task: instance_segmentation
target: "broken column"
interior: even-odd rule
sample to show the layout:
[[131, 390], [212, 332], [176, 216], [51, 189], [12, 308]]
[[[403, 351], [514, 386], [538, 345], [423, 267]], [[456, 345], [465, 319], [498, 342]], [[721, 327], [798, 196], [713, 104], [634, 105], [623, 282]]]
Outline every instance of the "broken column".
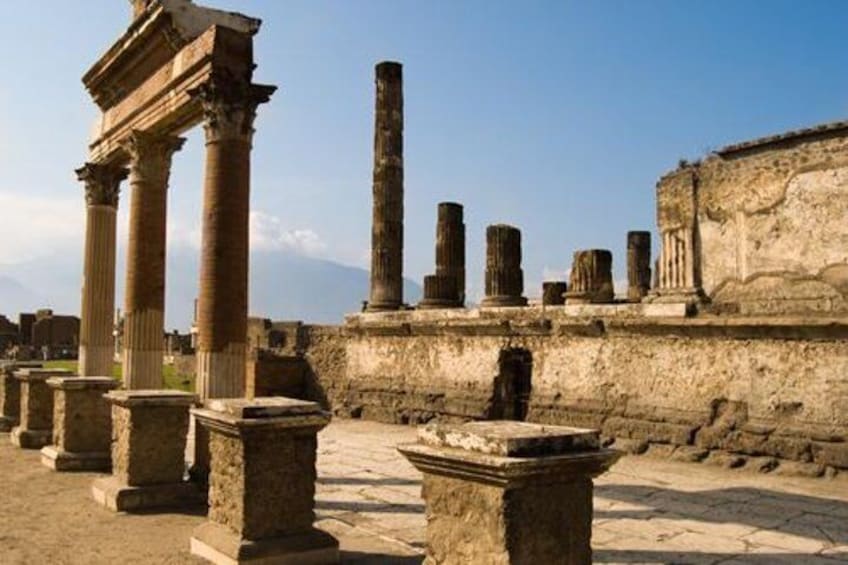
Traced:
[[544, 281], [542, 287], [542, 304], [547, 306], [552, 305], [563, 305], [565, 302], [564, 294], [567, 290], [567, 284], [563, 281]]
[[651, 280], [651, 233], [646, 231], [629, 231], [627, 235], [627, 264], [628, 286], [628, 302], [639, 302], [650, 292]]
[[198, 344], [197, 351], [197, 391], [201, 399], [244, 396], [247, 328], [250, 191], [250, 157], [257, 106], [268, 101], [276, 87], [252, 84], [234, 77], [214, 76], [208, 82], [189, 92], [202, 103], [205, 116], [206, 155], [199, 295], [197, 307]]
[[403, 304], [403, 186], [404, 180], [403, 157], [403, 117], [402, 64], [395, 62], [381, 62], [376, 67], [376, 99], [374, 145], [372, 243], [372, 254], [370, 284], [370, 294], [367, 309], [372, 311], [398, 310]]
[[485, 279], [485, 296], [480, 306], [491, 307], [522, 306], [527, 305], [527, 300], [523, 295], [523, 272], [521, 268], [522, 255], [521, 250], [521, 231], [513, 226], [502, 224], [488, 226], [486, 233], [487, 249]]
[[152, 391], [113, 391], [105, 395], [111, 406], [112, 428], [111, 456], [112, 462], [112, 476], [95, 480], [92, 486], [92, 495], [97, 502], [114, 511], [134, 511], [153, 508], [181, 506], [202, 501], [202, 493], [191, 483], [184, 481], [186, 437], [189, 423], [189, 408], [196, 403], [196, 395], [177, 391], [156, 390]]
[[591, 249], [574, 252], [568, 291], [565, 295], [565, 304], [612, 303], [614, 299], [614, 293], [612, 275], [612, 254], [609, 250], [597, 249]]
[[418, 443], [398, 446], [399, 451], [424, 475], [422, 492], [426, 505], [427, 529], [427, 563], [566, 563], [572, 565], [591, 564], [592, 558], [591, 545], [593, 478], [606, 471], [620, 457], [617, 451], [599, 448], [599, 432], [595, 430], [502, 421], [449, 425], [432, 425], [419, 429]]
[[25, 368], [39, 368], [43, 365], [40, 363], [23, 362], [8, 362], [0, 365], [0, 432], [10, 432], [13, 428], [19, 424], [20, 406], [20, 382], [14, 375], [15, 371]]
[[440, 308], [463, 307], [465, 299], [465, 226], [463, 220], [463, 206], [452, 202], [444, 202], [438, 204], [438, 214], [436, 234], [436, 275], [427, 275], [424, 280], [424, 297], [417, 307], [422, 308]]
[[86, 223], [79, 349], [79, 373], [83, 376], [103, 376], [112, 374], [114, 342], [112, 335], [115, 297], [116, 218], [121, 181], [127, 177], [127, 170], [121, 167], [92, 163], [88, 163], [76, 171], [79, 179], [85, 183]]
[[191, 410], [197, 421], [209, 430], [211, 459], [208, 521], [195, 530], [191, 540], [191, 553], [217, 563], [333, 563], [339, 560], [338, 540], [313, 526], [316, 473], [317, 432], [328, 424], [331, 416], [315, 403], [278, 397], [255, 399], [225, 399], [207, 402], [206, 408]]
[[62, 377], [73, 376], [70, 370], [56, 369], [24, 368], [16, 371], [15, 376], [20, 382], [20, 409], [19, 424], [12, 429], [10, 438], [13, 444], [20, 448], [33, 449], [39, 449], [51, 443], [52, 438], [54, 409], [53, 392], [46, 381], [52, 377]]
[[47, 384], [54, 390], [53, 442], [41, 450], [43, 464], [56, 471], [108, 471], [111, 466], [110, 446], [111, 442], [111, 407], [103, 395], [118, 387], [120, 383], [109, 377], [54, 377], [47, 380]]

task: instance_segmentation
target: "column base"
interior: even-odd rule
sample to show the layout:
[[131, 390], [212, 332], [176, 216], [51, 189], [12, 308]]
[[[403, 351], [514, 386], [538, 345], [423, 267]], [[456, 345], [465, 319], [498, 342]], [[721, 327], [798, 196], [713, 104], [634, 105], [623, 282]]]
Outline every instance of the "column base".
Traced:
[[365, 312], [374, 312], [391, 311], [395, 311], [403, 309], [403, 305], [398, 302], [368, 302], [365, 308]]
[[256, 541], [245, 540], [225, 527], [212, 522], [207, 522], [195, 529], [191, 539], [191, 553], [218, 565], [272, 564], [279, 565], [309, 565], [330, 564], [339, 563], [339, 543], [333, 536], [316, 528], [305, 532]]
[[481, 307], [522, 307], [527, 306], [528, 302], [526, 297], [520, 296], [490, 296], [483, 299], [480, 304]]
[[18, 425], [11, 430], [10, 440], [14, 446], [24, 449], [40, 449], [48, 445], [52, 442], [52, 430], [35, 430], [23, 429]]
[[41, 458], [42, 464], [54, 471], [61, 472], [88, 471], [98, 471], [107, 472], [111, 470], [111, 452], [96, 452], [82, 453], [68, 452], [57, 446], [53, 445], [45, 446], [41, 451]]
[[177, 483], [140, 486], [132, 486], [121, 483], [115, 476], [95, 480], [92, 486], [92, 495], [95, 501], [105, 507], [116, 512], [130, 512], [150, 509], [173, 508], [181, 508], [204, 505], [206, 499], [205, 494], [198, 489], [194, 484], [185, 482]]
[[463, 308], [462, 304], [456, 301], [449, 300], [429, 299], [423, 299], [417, 304], [416, 309], [426, 310], [427, 309], [448, 309]]
[[0, 432], [7, 433], [11, 431], [14, 427], [18, 425], [18, 421], [14, 419], [4, 416], [0, 416]]
[[211, 398], [240, 398], [244, 396], [244, 392], [246, 364], [246, 345], [242, 343], [230, 344], [224, 351], [197, 351], [196, 355], [197, 363], [197, 375], [196, 379], [198, 396], [203, 400]]

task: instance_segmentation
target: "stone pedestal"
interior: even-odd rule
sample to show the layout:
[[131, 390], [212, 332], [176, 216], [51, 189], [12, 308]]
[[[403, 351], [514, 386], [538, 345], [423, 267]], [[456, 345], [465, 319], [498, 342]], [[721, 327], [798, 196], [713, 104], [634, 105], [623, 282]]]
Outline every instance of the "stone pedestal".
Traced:
[[609, 250], [597, 249], [577, 251], [574, 253], [568, 291], [565, 295], [565, 304], [610, 303], [614, 302], [614, 292], [612, 276], [612, 254]]
[[404, 180], [403, 155], [403, 115], [402, 64], [394, 62], [381, 62], [375, 67], [376, 83], [373, 182], [372, 253], [370, 280], [370, 292], [367, 309], [372, 311], [395, 310], [401, 308], [403, 301], [403, 202]]
[[11, 442], [18, 447], [29, 449], [39, 449], [51, 443], [53, 426], [53, 392], [46, 381], [52, 377], [67, 377], [73, 375], [72, 371], [57, 369], [24, 368], [16, 371], [15, 376], [20, 382], [20, 424], [11, 430]]
[[8, 362], [0, 365], [0, 432], [10, 432], [12, 428], [18, 425], [20, 420], [19, 416], [20, 412], [20, 382], [14, 375], [15, 371], [24, 368], [40, 368], [42, 363], [16, 362]]
[[591, 564], [592, 479], [608, 469], [618, 458], [619, 452], [599, 448], [599, 431], [503, 421], [434, 426], [419, 429], [419, 443], [399, 446], [399, 450], [424, 475], [423, 490], [427, 519], [427, 564], [471, 564], [558, 563], [573, 565]]
[[149, 391], [113, 391], [104, 396], [111, 403], [112, 425], [112, 477], [95, 480], [92, 489], [93, 498], [99, 503], [114, 511], [135, 511], [153, 508], [184, 506], [201, 502], [204, 494], [192, 484], [184, 481], [186, 439], [189, 421], [189, 409], [196, 401], [196, 395], [176, 391], [153, 390]]
[[564, 295], [567, 290], [567, 284], [563, 281], [545, 281], [542, 286], [542, 304], [547, 306], [552, 305], [561, 305], [565, 304], [565, 299]]
[[528, 301], [523, 295], [523, 272], [521, 268], [521, 231], [512, 226], [499, 224], [487, 227], [486, 235], [487, 249], [485, 279], [485, 297], [480, 306], [491, 307], [525, 306]]
[[47, 384], [54, 390], [53, 444], [42, 449], [42, 464], [56, 471], [108, 471], [111, 467], [110, 447], [111, 443], [111, 407], [103, 395], [118, 387], [119, 382], [110, 377], [60, 377], [47, 379]]
[[316, 470], [317, 432], [329, 422], [330, 416], [314, 403], [279, 397], [255, 399], [229, 399], [208, 401], [206, 408], [191, 410], [198, 423], [209, 430], [211, 459], [208, 522], [196, 529], [191, 540], [191, 552], [216, 564], [271, 563], [335, 563], [339, 559], [337, 539], [313, 527]]
[[628, 287], [628, 302], [641, 302], [650, 290], [652, 277], [651, 268], [651, 233], [646, 231], [629, 231], [627, 235], [627, 265]]

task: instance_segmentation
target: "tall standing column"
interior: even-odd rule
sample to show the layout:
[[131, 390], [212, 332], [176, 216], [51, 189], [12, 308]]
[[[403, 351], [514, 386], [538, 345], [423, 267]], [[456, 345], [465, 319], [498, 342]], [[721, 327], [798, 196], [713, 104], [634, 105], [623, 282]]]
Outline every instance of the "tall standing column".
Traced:
[[367, 310], [397, 310], [402, 306], [403, 226], [403, 117], [402, 65], [395, 62], [381, 62], [376, 67], [376, 98], [374, 152], [371, 286]]
[[649, 293], [651, 282], [651, 233], [646, 231], [629, 231], [627, 235], [627, 263], [628, 285], [628, 302], [639, 302]]
[[481, 303], [482, 306], [523, 306], [527, 305], [527, 300], [523, 295], [523, 271], [521, 267], [521, 234], [520, 230], [512, 226], [501, 224], [488, 226], [486, 231], [487, 249], [485, 280], [485, 297]]
[[121, 181], [126, 178], [128, 170], [117, 166], [88, 163], [76, 171], [80, 181], [84, 182], [87, 208], [82, 293], [79, 358], [79, 372], [81, 376], [108, 376], [112, 374], [114, 344], [112, 335], [115, 298], [116, 216]]
[[123, 145], [130, 157], [130, 184], [132, 189], [129, 219], [129, 237], [125, 294], [123, 359], [124, 386], [128, 389], [158, 389], [163, 387], [162, 376], [164, 329], [166, 235], [167, 207], [167, 190], [172, 154], [181, 148], [185, 140], [181, 138], [156, 135], [134, 130]]
[[244, 396], [247, 330], [250, 186], [250, 156], [252, 145], [253, 125], [258, 105], [268, 101], [276, 87], [257, 85], [224, 77], [214, 77], [210, 81], [189, 93], [202, 103], [205, 115], [206, 152], [199, 296], [197, 306], [198, 341], [197, 346], [197, 391], [200, 399]]

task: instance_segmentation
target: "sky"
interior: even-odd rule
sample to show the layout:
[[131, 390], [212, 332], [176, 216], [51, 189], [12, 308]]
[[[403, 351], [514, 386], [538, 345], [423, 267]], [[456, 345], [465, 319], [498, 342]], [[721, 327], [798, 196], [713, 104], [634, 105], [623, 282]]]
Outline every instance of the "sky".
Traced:
[[[436, 204], [447, 199], [465, 204], [469, 297], [482, 294], [485, 225], [504, 222], [522, 228], [526, 294], [539, 295], [541, 280], [566, 277], [575, 249], [607, 248], [613, 251], [616, 281], [625, 278], [625, 239], [627, 230], [655, 230], [655, 182], [681, 158], [694, 159], [726, 144], [848, 117], [848, 54], [844, 41], [848, 7], [844, 1], [664, 0], [639, 1], [369, 0], [207, 0], [212, 6], [262, 18], [263, 26], [255, 40], [256, 81], [280, 86], [272, 101], [259, 109], [253, 155], [252, 244], [255, 249], [281, 249], [366, 268], [369, 264], [374, 88], [374, 64], [387, 59], [404, 64], [405, 130], [405, 276], [418, 281], [433, 270]], [[81, 257], [84, 228], [83, 190], [72, 171], [86, 160], [87, 139], [97, 112], [79, 78], [130, 24], [130, 2], [118, 0], [7, 2], [0, 24], [0, 59], [5, 77], [0, 82], [0, 267], [52, 254]], [[169, 249], [198, 247], [204, 146], [198, 127], [174, 160], [169, 197]], [[127, 192], [120, 206], [120, 254], [125, 251]]]

